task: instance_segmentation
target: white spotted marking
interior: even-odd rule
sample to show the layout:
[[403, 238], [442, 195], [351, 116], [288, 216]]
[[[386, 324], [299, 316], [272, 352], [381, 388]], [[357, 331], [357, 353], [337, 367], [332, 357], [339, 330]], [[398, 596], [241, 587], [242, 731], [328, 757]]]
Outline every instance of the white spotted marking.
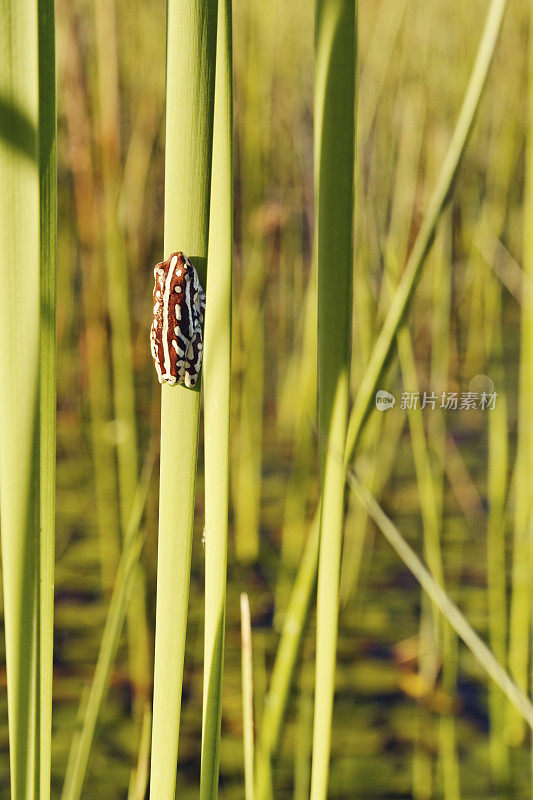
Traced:
[[164, 356], [165, 377], [171, 374], [171, 366], [169, 349], [168, 344], [169, 303], [170, 289], [172, 278], [177, 262], [177, 256], [173, 256], [171, 260], [165, 283], [165, 288], [163, 298], [163, 321], [162, 340]]
[[[205, 307], [205, 294], [200, 284], [195, 268], [187, 257], [182, 254], [174, 254], [162, 269], [157, 265], [154, 271], [156, 283], [154, 291], [154, 319], [151, 331], [151, 349], [160, 382], [165, 381], [171, 385], [182, 383], [189, 388], [193, 387], [197, 381], [201, 367], [203, 351], [202, 336], [203, 311]], [[175, 286], [174, 291], [180, 296], [170, 301], [172, 283], [174, 274], [181, 279], [181, 286]], [[171, 336], [171, 319], [174, 315], [179, 324], [172, 328]], [[170, 351], [177, 354], [172, 356], [176, 361], [172, 363]], [[182, 314], [183, 307], [186, 311], [186, 318]], [[183, 259], [177, 269], [179, 258]]]

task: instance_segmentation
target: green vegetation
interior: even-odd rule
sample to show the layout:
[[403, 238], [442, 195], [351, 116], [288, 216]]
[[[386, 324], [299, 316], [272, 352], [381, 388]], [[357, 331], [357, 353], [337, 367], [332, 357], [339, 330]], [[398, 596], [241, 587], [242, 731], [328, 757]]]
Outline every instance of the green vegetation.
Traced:
[[220, 1], [218, 11], [212, 172], [209, 239], [209, 269], [206, 289], [210, 302], [206, 318], [203, 375], [204, 403], [205, 497], [205, 621], [201, 773], [200, 792], [201, 800], [216, 800], [218, 793], [225, 627], [229, 484], [229, 451], [231, 379], [231, 329], [233, 234], [233, 174], [232, 7], [231, 0]]
[[0, 335], [0, 471], [4, 613], [8, 686], [11, 800], [50, 797], [54, 599], [56, 331], [56, 168], [55, 27], [53, 2], [15, 3], [6, 0], [0, 7], [0, 23], [2, 30], [0, 94], [0, 166], [3, 186], [0, 204], [0, 247], [2, 283]]
[[[520, 800], [532, 793], [531, 568], [532, 236], [532, 7], [526, 0], [459, 3], [417, 0], [274, 0], [269, 4], [203, 0], [127, 0], [0, 0], [0, 443], [0, 498], [6, 691], [0, 694], [0, 796], [17, 800], [193, 800], [331, 800], [391, 797]], [[201, 379], [193, 389], [157, 384], [149, 349], [153, 265], [178, 249], [191, 257], [207, 294]]]
[[317, 602], [315, 700], [311, 784], [311, 800], [325, 800], [327, 793], [336, 662], [338, 601], [344, 508], [344, 474], [340, 457], [345, 445], [349, 403], [353, 254], [352, 230], [354, 211], [356, 30], [356, 5], [350, 0], [340, 3], [328, 0], [319, 0], [316, 5], [315, 130], [315, 202], [316, 254], [318, 273], [318, 405], [321, 497]]
[[[173, 800], [175, 789], [186, 634], [193, 527], [200, 399], [199, 386], [194, 390], [163, 384], [161, 394], [161, 438], [157, 589], [150, 796], [151, 800]], [[173, 0], [168, 4], [167, 35], [164, 253], [180, 250], [191, 256], [198, 271], [201, 285], [206, 286], [213, 123], [213, 104], [217, 27], [216, 2], [210, 0], [204, 8], [194, 3], [190, 9]], [[188, 125], [184, 124], [182, 108], [186, 110]]]

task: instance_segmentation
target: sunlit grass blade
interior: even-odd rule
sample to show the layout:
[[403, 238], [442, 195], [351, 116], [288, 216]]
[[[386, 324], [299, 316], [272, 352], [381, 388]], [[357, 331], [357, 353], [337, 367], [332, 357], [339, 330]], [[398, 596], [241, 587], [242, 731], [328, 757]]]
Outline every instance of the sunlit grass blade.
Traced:
[[308, 616], [316, 580], [318, 561], [319, 513], [317, 513], [311, 527], [285, 614], [281, 636], [278, 646], [258, 737], [257, 754], [256, 800], [265, 800], [269, 797], [270, 769], [271, 761], [278, 751], [283, 722], [286, 713], [292, 679], [301, 642]]
[[[152, 741], [150, 791], [150, 800], [174, 800], [185, 647], [194, 510], [200, 390], [198, 383], [195, 389], [166, 385], [162, 386], [159, 527]], [[217, 8], [215, 0], [200, 3], [195, 0], [169, 0], [167, 11], [167, 49], [164, 252], [166, 256], [179, 249], [191, 258], [198, 271], [201, 285], [206, 286], [212, 146], [214, 81], [215, 75]]]
[[245, 800], [254, 800], [254, 738], [253, 705], [252, 636], [249, 602], [247, 594], [242, 592], [240, 599], [241, 615], [242, 665], [242, 687], [243, 721], [244, 763], [245, 781]]
[[472, 128], [496, 45], [507, 0], [492, 0], [472, 71], [459, 116], [434, 191], [399, 284], [392, 299], [384, 324], [375, 343], [350, 416], [346, 447], [346, 462], [351, 461], [365, 419], [370, 409], [372, 399], [392, 348], [395, 336], [411, 302], [425, 257], [431, 245], [439, 218], [450, 194]]
[[200, 792], [200, 800], [217, 800], [218, 785], [225, 623], [229, 480], [229, 450], [231, 355], [231, 321], [233, 236], [233, 174], [232, 141], [233, 137], [232, 46], [232, 0], [219, 0], [218, 15], [213, 138], [213, 155], [209, 239], [209, 270], [206, 291], [207, 298], [203, 376], [204, 406], [205, 488], [205, 616], [203, 705]]
[[128, 794], [128, 800], [145, 800], [149, 776], [150, 749], [151, 733], [151, 723], [152, 719], [150, 703], [146, 703], [142, 721], [137, 764], [135, 768], [132, 772]]
[[[450, 325], [452, 289], [449, 273], [449, 266], [452, 260], [452, 226], [445, 216], [434, 250], [432, 299], [433, 303], [432, 327], [431, 385], [437, 394], [447, 386], [450, 369]], [[442, 789], [445, 800], [457, 800], [461, 795], [460, 774], [460, 763], [457, 744], [458, 738], [454, 706], [457, 701], [457, 639], [451, 628], [445, 622], [442, 628], [442, 653], [443, 657], [442, 678], [443, 689], [450, 700], [450, 706], [442, 710], [439, 722], [439, 754], [441, 765]], [[430, 451], [437, 454], [437, 458], [432, 460], [431, 469], [435, 487], [434, 494], [440, 529], [440, 545], [443, 580], [446, 542], [444, 538], [445, 529], [445, 474], [444, 469], [447, 419], [445, 414], [430, 414], [428, 421], [428, 444]]]
[[332, 455], [345, 449], [350, 387], [353, 235], [355, 144], [356, 6], [353, 0], [318, 0], [316, 7], [315, 130], [315, 190], [318, 281], [318, 391], [321, 497], [320, 542], [318, 575], [315, 692], [311, 786], [311, 800], [325, 800], [327, 794], [335, 676], [341, 548], [344, 513], [344, 475], [338, 457]]
[[54, 22], [53, 3], [3, 1], [0, 5], [0, 166], [3, 181], [0, 202], [0, 254], [3, 286], [0, 304], [0, 489], [9, 729], [11, 799], [29, 800], [37, 794], [46, 800], [50, 787], [54, 564], [55, 424], [56, 218], [56, 146]]
[[313, 708], [313, 677], [311, 660], [306, 658], [305, 647], [302, 661], [299, 688], [294, 766], [294, 791], [293, 800], [305, 800], [309, 797], [311, 768], [312, 734]]
[[40, 315], [40, 517], [39, 568], [39, 635], [38, 680], [39, 684], [38, 781], [38, 800], [50, 800], [51, 761], [53, 662], [54, 638], [55, 500], [56, 444], [56, 372], [57, 238], [57, 151], [55, 41], [55, 13], [53, 0], [39, 0], [38, 7], [39, 67], [39, 138], [41, 282]]
[[438, 585], [420, 559], [352, 470], [348, 470], [347, 479], [350, 487], [355, 493], [385, 537], [447, 621], [470, 650], [480, 665], [501, 690], [528, 724], [533, 730], [533, 703], [516, 684], [488, 647], [473, 629], [464, 616], [442, 588]]

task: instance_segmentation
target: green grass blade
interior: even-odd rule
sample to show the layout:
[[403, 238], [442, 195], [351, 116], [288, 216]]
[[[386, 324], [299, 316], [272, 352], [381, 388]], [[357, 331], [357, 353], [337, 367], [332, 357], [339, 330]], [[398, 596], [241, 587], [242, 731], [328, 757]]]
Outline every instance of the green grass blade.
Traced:
[[464, 616], [436, 581], [390, 519], [386, 515], [372, 496], [350, 469], [347, 474], [348, 483], [390, 544], [420, 584], [431, 600], [472, 653], [485, 671], [499, 687], [526, 722], [533, 730], [533, 704], [505, 670], [492, 652], [470, 625]]
[[1, 0], [0, 10], [0, 172], [2, 179], [0, 198], [0, 263], [2, 290], [0, 300], [0, 490], [9, 725], [11, 788], [11, 800], [31, 800], [35, 792], [37, 618], [38, 598], [37, 589], [40, 506], [39, 468], [40, 418], [40, 312], [41, 290], [40, 263], [40, 184], [38, 126], [39, 97], [38, 74], [38, 10], [36, 0]]
[[57, 255], [57, 158], [55, 64], [55, 27], [54, 0], [39, 0], [38, 8], [39, 64], [39, 152], [40, 186], [41, 310], [40, 329], [40, 523], [39, 568], [39, 721], [40, 728], [38, 734], [39, 800], [50, 800], [53, 666], [54, 614], [55, 512], [56, 420], [56, 335]]
[[268, 797], [270, 774], [270, 762], [278, 750], [283, 722], [287, 708], [290, 688], [306, 622], [308, 618], [318, 567], [319, 514], [317, 513], [311, 527], [290, 598], [284, 617], [282, 633], [277, 649], [271, 680], [265, 703], [259, 734], [257, 752], [257, 800], [264, 800]]
[[148, 783], [149, 773], [150, 750], [151, 734], [151, 704], [147, 703], [144, 710], [139, 741], [138, 756], [137, 764], [132, 772], [128, 794], [128, 800], [145, 800]]
[[244, 760], [245, 782], [245, 800], [254, 800], [254, 735], [253, 712], [253, 700], [252, 637], [250, 611], [247, 593], [242, 593], [240, 597], [241, 617], [242, 660], [242, 689]]
[[[508, 489], [508, 443], [507, 400], [504, 392], [500, 392], [497, 403], [488, 419], [487, 490], [488, 509], [487, 520], [487, 597], [489, 640], [496, 657], [504, 664], [506, 659], [508, 608], [506, 570], [506, 505]], [[507, 704], [500, 691], [491, 683], [489, 690], [490, 730], [490, 748], [493, 777], [498, 786], [506, 785], [509, 777], [509, 756], [505, 736]], [[490, 374], [494, 377], [496, 386], [503, 386], [503, 371], [501, 367], [503, 351], [502, 331], [501, 288], [496, 276], [490, 273], [486, 282], [486, 289], [488, 312], [488, 349], [494, 351]]]
[[[194, 509], [199, 407], [199, 384], [193, 390], [180, 386], [163, 385], [162, 391], [159, 529], [152, 742], [150, 800], [174, 800], [189, 586]], [[167, 10], [167, 76], [165, 176], [165, 255], [181, 249], [192, 259], [198, 271], [201, 284], [205, 287], [211, 171], [217, 6], [215, 0], [200, 3], [196, 0], [169, 0]]]
[[315, 698], [311, 787], [311, 800], [325, 800], [327, 793], [335, 674], [340, 567], [344, 504], [344, 475], [339, 459], [332, 454], [344, 452], [348, 414], [351, 354], [350, 349], [351, 335], [355, 141], [356, 5], [352, 0], [318, 0], [316, 10], [315, 125], [315, 182], [318, 282], [318, 392], [321, 489], [322, 493], [317, 600]]
[[233, 238], [232, 79], [232, 0], [219, 0], [218, 15], [213, 142], [213, 155], [209, 239], [209, 271], [206, 292], [208, 299], [206, 311], [203, 377], [204, 405], [205, 489], [205, 615], [203, 705], [200, 795], [201, 800], [217, 800], [218, 785], [225, 622], [229, 481], [229, 438], [230, 416], [232, 263]]
[[410, 304], [424, 260], [431, 245], [439, 218], [452, 189], [457, 172], [470, 135], [496, 45], [507, 0], [492, 0], [469, 82], [455, 129], [424, 219], [412, 249], [402, 277], [393, 297], [383, 326], [375, 343], [350, 416], [346, 447], [346, 462], [351, 461], [365, 419], [370, 409], [373, 396], [391, 351], [396, 334]]

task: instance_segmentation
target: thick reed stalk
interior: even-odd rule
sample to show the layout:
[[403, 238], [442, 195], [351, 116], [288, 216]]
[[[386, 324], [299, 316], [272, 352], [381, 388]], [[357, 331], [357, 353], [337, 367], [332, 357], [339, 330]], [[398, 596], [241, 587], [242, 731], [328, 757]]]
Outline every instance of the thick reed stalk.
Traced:
[[[166, 385], [162, 387], [159, 527], [152, 743], [150, 800], [174, 800], [185, 646], [194, 510], [199, 408], [199, 384], [193, 389]], [[215, 0], [169, 0], [167, 12], [167, 69], [164, 251], [166, 255], [181, 249], [194, 261], [201, 283], [205, 287], [208, 239], [211, 169], [217, 6]]]
[[39, 160], [38, 143], [38, 37], [36, 5], [31, 2], [18, 3], [4, 0], [0, 7], [0, 71], [1, 121], [0, 160], [2, 179], [0, 198], [0, 255], [2, 291], [0, 297], [0, 499], [2, 519], [2, 554], [9, 723], [11, 800], [32, 800], [34, 796], [36, 733], [36, 662], [38, 598], [36, 594], [39, 515], [39, 457], [40, 258]]
[[232, 266], [233, 244], [233, 167], [232, 146], [233, 142], [232, 43], [232, 0], [219, 0], [218, 15], [213, 141], [213, 155], [209, 239], [209, 270], [206, 291], [207, 297], [203, 378], [204, 401], [205, 493], [205, 620], [202, 743], [200, 789], [200, 800], [217, 800], [218, 786], [225, 620], [229, 482], [229, 444], [230, 410]]
[[315, 181], [318, 281], [318, 390], [321, 490], [322, 494], [317, 602], [317, 630], [311, 800], [325, 800], [327, 793], [335, 675], [341, 547], [344, 512], [344, 472], [338, 456], [345, 449], [349, 398], [352, 293], [353, 219], [355, 143], [356, 5], [352, 0], [318, 0], [316, 10], [315, 137]]
[[0, 8], [0, 169], [3, 178], [0, 199], [0, 253], [2, 289], [0, 304], [0, 498], [2, 525], [2, 550], [9, 722], [11, 800], [33, 800], [34, 796], [49, 797], [50, 787], [54, 552], [55, 431], [56, 210], [56, 146], [54, 16], [52, 3], [2, 1]]

